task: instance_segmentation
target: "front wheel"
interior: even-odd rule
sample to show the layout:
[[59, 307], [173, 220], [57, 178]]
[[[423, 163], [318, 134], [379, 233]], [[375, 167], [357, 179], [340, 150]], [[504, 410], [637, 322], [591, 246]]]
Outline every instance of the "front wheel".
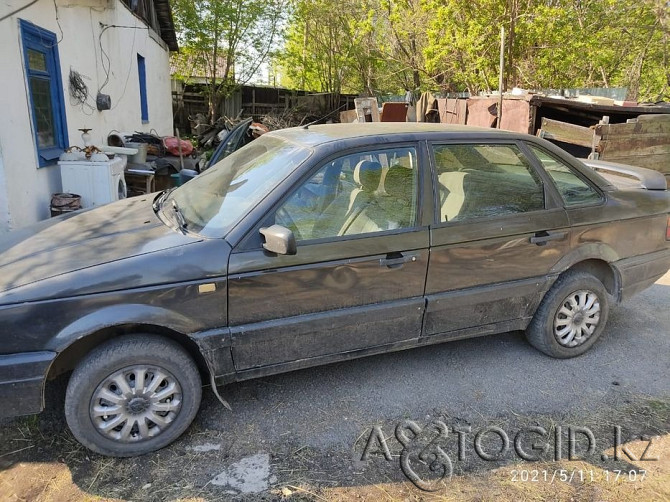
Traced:
[[71, 376], [66, 393], [65, 412], [67, 423], [76, 439], [92, 451], [109, 456], [126, 457], [144, 454], [164, 447], [181, 435], [191, 423], [197, 412], [201, 398], [201, 382], [198, 370], [193, 360], [180, 346], [171, 340], [149, 335], [131, 335], [108, 341], [91, 351], [78, 365]]
[[607, 292], [602, 283], [595, 277], [585, 272], [569, 271], [561, 275], [543, 299], [526, 331], [526, 337], [531, 345], [548, 355], [558, 358], [568, 358], [580, 355], [587, 351], [600, 337], [607, 321], [609, 309]]

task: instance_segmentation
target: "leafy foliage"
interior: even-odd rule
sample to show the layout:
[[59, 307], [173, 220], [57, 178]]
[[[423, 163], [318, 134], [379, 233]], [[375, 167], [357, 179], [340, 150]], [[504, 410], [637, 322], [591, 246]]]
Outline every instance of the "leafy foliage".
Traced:
[[666, 0], [484, 0], [342, 0], [338, 2], [323, 0], [292, 0], [294, 9], [285, 37], [285, 47], [275, 62], [282, 68], [283, 83], [293, 87], [328, 92], [347, 91], [377, 93], [432, 89], [476, 92], [497, 89], [500, 27], [504, 27], [507, 35], [505, 78], [506, 88], [517, 86], [533, 89], [546, 88], [627, 86], [631, 99], [654, 100], [670, 99], [670, 3]]
[[211, 121], [216, 120], [219, 102], [239, 85], [248, 82], [258, 71], [260, 67], [270, 56], [282, 27], [287, 6], [284, 0], [264, 0], [260, 2], [253, 0], [175, 0], [171, 1], [176, 28], [179, 34], [181, 50], [179, 54], [173, 56], [172, 62], [178, 76], [186, 80], [192, 77], [206, 77]]

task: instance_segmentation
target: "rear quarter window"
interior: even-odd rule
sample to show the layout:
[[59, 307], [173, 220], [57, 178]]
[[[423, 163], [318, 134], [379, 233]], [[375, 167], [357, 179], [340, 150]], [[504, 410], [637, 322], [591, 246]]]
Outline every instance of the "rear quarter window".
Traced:
[[603, 197], [596, 190], [583, 180], [568, 166], [557, 158], [534, 146], [529, 145], [531, 149], [553, 181], [561, 196], [566, 207], [570, 207], [577, 206], [600, 203]]

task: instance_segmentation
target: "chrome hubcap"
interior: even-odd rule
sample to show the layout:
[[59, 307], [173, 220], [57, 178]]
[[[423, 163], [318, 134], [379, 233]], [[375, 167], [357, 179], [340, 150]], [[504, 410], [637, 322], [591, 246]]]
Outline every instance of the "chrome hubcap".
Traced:
[[127, 443], [150, 439], [165, 431], [174, 421], [180, 411], [182, 403], [181, 387], [173, 375], [160, 368], [143, 365], [135, 365], [118, 371], [108, 376], [98, 387], [94, 393], [90, 406], [90, 417], [97, 430], [104, 436], [115, 441]]
[[600, 316], [601, 308], [598, 296], [592, 291], [584, 290], [580, 290], [567, 297], [557, 312], [554, 321], [554, 335], [559, 344], [566, 347], [575, 347], [582, 344], [591, 337], [597, 327], [600, 320]]

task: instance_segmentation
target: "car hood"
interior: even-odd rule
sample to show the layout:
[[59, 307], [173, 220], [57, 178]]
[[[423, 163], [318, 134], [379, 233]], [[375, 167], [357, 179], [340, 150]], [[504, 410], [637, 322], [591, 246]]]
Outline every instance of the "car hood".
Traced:
[[162, 223], [153, 210], [151, 197], [139, 197], [124, 200], [91, 210], [83, 211], [45, 221], [36, 225], [13, 231], [0, 238], [0, 293], [38, 281], [75, 271], [144, 254], [150, 253], [199, 241], [199, 237], [179, 233]]

